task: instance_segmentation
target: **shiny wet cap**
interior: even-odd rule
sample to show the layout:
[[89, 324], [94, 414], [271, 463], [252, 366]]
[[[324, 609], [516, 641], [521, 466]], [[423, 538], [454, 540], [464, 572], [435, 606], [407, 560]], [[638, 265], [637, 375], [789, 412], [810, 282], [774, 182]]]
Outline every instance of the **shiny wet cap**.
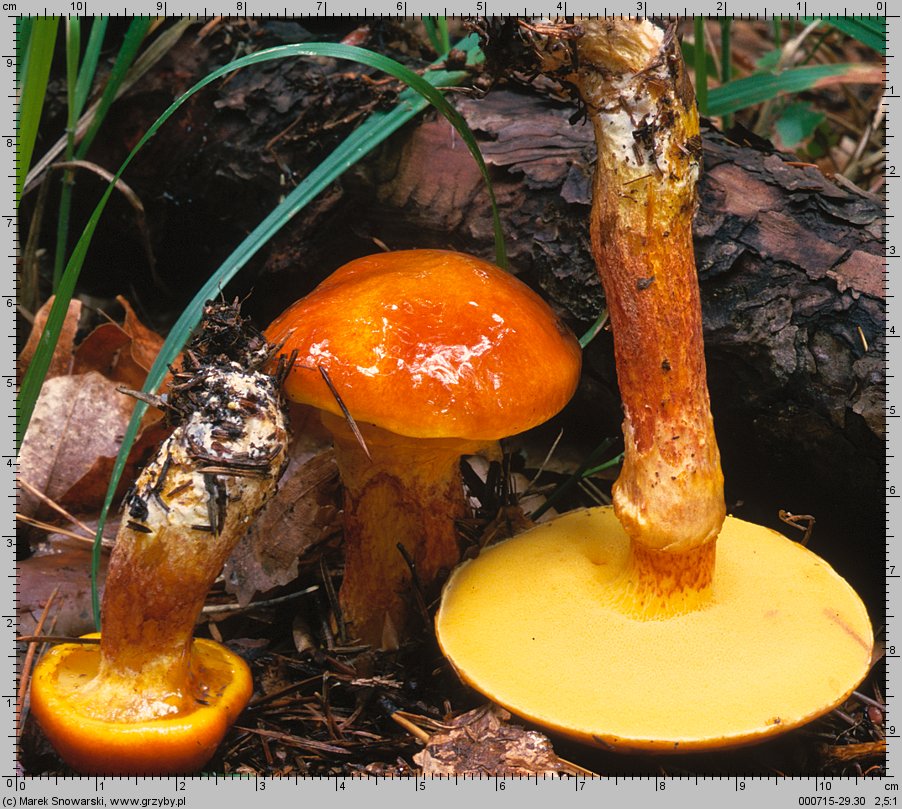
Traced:
[[493, 440], [529, 429], [556, 414], [572, 396], [579, 378], [581, 355], [577, 339], [539, 296], [519, 280], [494, 265], [463, 253], [435, 250], [412, 250], [376, 254], [349, 262], [277, 318], [265, 333], [269, 342], [284, 342], [283, 354], [299, 353], [284, 387], [289, 398], [340, 415], [340, 409], [317, 367], [323, 367], [354, 419], [411, 437], [453, 437]]

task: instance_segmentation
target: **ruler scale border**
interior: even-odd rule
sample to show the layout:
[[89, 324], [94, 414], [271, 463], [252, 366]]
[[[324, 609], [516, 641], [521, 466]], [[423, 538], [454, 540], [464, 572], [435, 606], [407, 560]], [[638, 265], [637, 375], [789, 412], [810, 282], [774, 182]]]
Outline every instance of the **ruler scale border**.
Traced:
[[[902, 321], [897, 322], [892, 270], [902, 252], [902, 214], [896, 215], [902, 160], [902, 144], [893, 130], [902, 97], [902, 66], [893, 50], [902, 39], [902, 21], [887, 0], [868, 0], [851, 8], [843, 2], [802, 0], [760, 8], [733, 0], [706, 0], [689, 6], [634, 0], [588, 9], [595, 15], [732, 17], [736, 19], [842, 15], [884, 16], [887, 28], [886, 91], [883, 100], [887, 171], [883, 188], [885, 204], [886, 376], [886, 627], [887, 775], [881, 778], [718, 776], [546, 777], [359, 778], [355, 777], [185, 776], [162, 778], [123, 778], [24, 776], [15, 769], [16, 735], [15, 730], [17, 655], [5, 655], [0, 698], [7, 739], [0, 777], [1, 806], [150, 806], [171, 807], [203, 806], [214, 794], [230, 806], [256, 799], [278, 806], [288, 801], [322, 798], [352, 803], [362, 798], [391, 806], [432, 804], [443, 807], [470, 796], [499, 801], [541, 801], [553, 793], [556, 799], [587, 800], [660, 799], [676, 805], [702, 800], [706, 808], [728, 800], [735, 806], [759, 806], [766, 800], [780, 806], [901, 806], [902, 790], [894, 772], [894, 753], [899, 735], [893, 724], [900, 653], [896, 651], [895, 610], [900, 608], [899, 581], [902, 576], [902, 561], [895, 533], [902, 517], [902, 461], [902, 431], [895, 429], [902, 410], [902, 380], [895, 373], [902, 329]], [[363, 5], [346, 0], [305, 0], [294, 8], [269, 6], [264, 0], [228, 0], [219, 11], [198, 3], [152, 0], [120, 6], [100, 0], [69, 0], [54, 7], [20, 0], [0, 3], [0, 50], [7, 103], [0, 132], [14, 133], [17, 99], [15, 21], [22, 15], [191, 15], [324, 17], [329, 16], [390, 16], [514, 14], [520, 16], [580, 15], [580, 4], [551, 2], [529, 8], [497, 0], [475, 0], [451, 8], [405, 0]], [[19, 247], [15, 201], [16, 152], [12, 135], [0, 135], [13, 214], [0, 223], [0, 248], [10, 261], [8, 280], [0, 294], [1, 328], [13, 346], [0, 365], [1, 389], [10, 426], [2, 453], [5, 498], [2, 512], [3, 538], [8, 570], [14, 570], [16, 459], [14, 443], [17, 280], [14, 266]], [[10, 647], [15, 648], [18, 597], [15, 573], [11, 571], [0, 614]]]

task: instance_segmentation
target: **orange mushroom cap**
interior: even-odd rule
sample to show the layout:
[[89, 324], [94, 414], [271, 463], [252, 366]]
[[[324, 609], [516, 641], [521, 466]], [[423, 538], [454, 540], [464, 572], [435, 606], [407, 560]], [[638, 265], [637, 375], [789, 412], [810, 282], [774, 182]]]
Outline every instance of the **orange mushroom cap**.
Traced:
[[[93, 644], [61, 644], [51, 648], [36, 667], [32, 677], [30, 701], [31, 709], [49, 740], [66, 763], [80, 773], [99, 775], [166, 775], [194, 772], [207, 763], [231, 725], [246, 705], [253, 691], [251, 672], [242, 659], [219, 644], [205, 639], [194, 639], [191, 651], [194, 684], [204, 683], [202, 692], [195, 694], [195, 710], [174, 712], [171, 717], [160, 717], [138, 722], [103, 716], [103, 695], [82, 693], [94, 681], [100, 664], [100, 646]], [[142, 687], [139, 675], [134, 688]], [[96, 639], [99, 634], [85, 636]]]
[[299, 352], [295, 367], [284, 385], [288, 397], [341, 416], [338, 404], [317, 369], [323, 367], [354, 419], [411, 437], [461, 437], [490, 440], [521, 432], [552, 417], [570, 400], [578, 381], [581, 359], [578, 341], [535, 292], [510, 274], [485, 261], [461, 253], [437, 250], [409, 250], [372, 255], [347, 263], [273, 322], [265, 334], [271, 343], [284, 342], [283, 353]]

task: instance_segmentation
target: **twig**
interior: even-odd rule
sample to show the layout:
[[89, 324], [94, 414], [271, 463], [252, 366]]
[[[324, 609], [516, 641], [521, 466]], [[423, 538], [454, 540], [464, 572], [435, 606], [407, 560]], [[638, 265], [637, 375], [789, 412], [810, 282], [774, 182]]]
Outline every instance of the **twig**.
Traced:
[[410, 572], [411, 578], [412, 588], [419, 611], [426, 627], [430, 627], [432, 623], [424, 596], [422, 584], [417, 571], [415, 561], [403, 544], [399, 542], [396, 546], [399, 552], [402, 556]]
[[256, 608], [267, 607], [287, 602], [308, 594], [315, 592], [319, 589], [319, 585], [312, 585], [304, 589], [284, 596], [282, 596], [262, 601], [252, 602], [244, 606], [237, 604], [210, 605], [202, 607], [202, 613], [205, 615], [244, 611]]
[[[70, 537], [79, 541], [93, 545], [94, 539], [76, 533], [70, 530], [26, 516], [16, 511], [15, 516], [16, 520], [32, 526], [51, 534], [58, 534]], [[110, 539], [104, 538], [102, 542], [104, 547], [108, 548], [113, 546], [114, 542]]]
[[16, 639], [16, 643], [47, 644], [45, 643], [63, 643], [84, 644], [88, 645], [100, 643], [100, 637], [76, 637], [52, 635], [37, 635], [19, 636]]
[[198, 41], [202, 40], [207, 36], [222, 22], [223, 18], [222, 16], [215, 16], [205, 24], [198, 33], [196, 37]]
[[875, 130], [878, 129], [882, 120], [884, 107], [881, 99], [881, 103], [872, 119], [867, 124], [856, 146], [845, 165], [842, 167], [841, 172], [847, 179], [853, 180], [859, 162]]
[[252, 728], [235, 725], [233, 730], [268, 737], [290, 746], [294, 746], [318, 752], [329, 753], [336, 755], [349, 755], [349, 751], [339, 746], [300, 737], [285, 733], [258, 728]]
[[[145, 209], [140, 199], [136, 193], [122, 178], [116, 180], [114, 186], [124, 197], [135, 213], [135, 218], [148, 263], [151, 277], [154, 282], [164, 290], [169, 291], [157, 273], [156, 262], [146, 218]], [[90, 171], [100, 177], [104, 182], [109, 183], [114, 180], [114, 174], [93, 162], [82, 160], [69, 160], [53, 163], [48, 168], [52, 170], [65, 170], [82, 169]]]
[[564, 431], [562, 428], [558, 434], [532, 480], [528, 484], [521, 496], [521, 498], [525, 497], [532, 492], [533, 487], [536, 483], [550, 461], [560, 442], [563, 436]]
[[[29, 646], [24, 659], [19, 687], [15, 714], [16, 736], [18, 737], [21, 733], [25, 697], [28, 691], [33, 660], [38, 646], [37, 642], [31, 642]], [[51, 593], [45, 604], [35, 630], [35, 635], [40, 635], [51, 607], [59, 591], [59, 584]]]
[[887, 746], [885, 739], [872, 742], [856, 743], [844, 745], [826, 745], [821, 748], [822, 753], [830, 762], [837, 763], [849, 762], [861, 759], [886, 756]]
[[58, 513], [70, 522], [78, 527], [82, 530], [90, 537], [92, 543], [95, 532], [83, 522], [69, 512], [44, 493], [40, 491], [26, 480], [20, 476], [17, 482], [31, 494], [39, 499]]
[[427, 744], [430, 738], [430, 734], [409, 720], [399, 712], [391, 713], [391, 719], [406, 730], [423, 744]]
[[331, 380], [327, 371], [322, 365], [316, 365], [321, 375], [340, 408], [352, 432], [368, 459], [372, 460], [370, 453], [363, 437], [356, 423]]
[[331, 576], [326, 566], [325, 557], [321, 557], [319, 563], [320, 576], [330, 605], [330, 608], [335, 618], [339, 636], [339, 645], [344, 645], [347, 641], [347, 629], [344, 621], [340, 602], [334, 588]]
[[877, 708], [882, 711], [886, 710], [887, 705], [858, 691], [853, 691], [852, 696], [867, 705]]
[[810, 515], [795, 515], [781, 508], [778, 512], [779, 519], [786, 524], [799, 530], [805, 532], [800, 542], [801, 545], [807, 547], [811, 537], [816, 520], [814, 516]]

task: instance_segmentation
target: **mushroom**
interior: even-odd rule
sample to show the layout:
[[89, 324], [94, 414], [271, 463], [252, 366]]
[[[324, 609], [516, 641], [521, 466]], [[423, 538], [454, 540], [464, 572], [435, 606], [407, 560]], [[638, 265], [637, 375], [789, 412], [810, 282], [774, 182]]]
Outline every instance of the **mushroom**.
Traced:
[[873, 640], [867, 612], [854, 590], [817, 556], [769, 529], [724, 516], [723, 483], [705, 379], [699, 294], [691, 234], [700, 151], [698, 118], [673, 27], [663, 31], [647, 20], [581, 20], [577, 34], [578, 73], [565, 60], [571, 49], [550, 46], [539, 27], [536, 44], [549, 67], [575, 83], [594, 125], [598, 152], [591, 219], [592, 249], [607, 296], [624, 414], [625, 459], [610, 507], [572, 513], [489, 549], [457, 569], [447, 583], [435, 622], [439, 644], [462, 678], [516, 714], [586, 742], [627, 750], [684, 751], [751, 743], [806, 722], [842, 703], [869, 670]]
[[[347, 263], [280, 316], [266, 331], [267, 339], [298, 355], [284, 386], [289, 398], [321, 409], [324, 423], [331, 430], [344, 490], [343, 520], [345, 571], [339, 595], [342, 616], [354, 636], [371, 645], [391, 650], [410, 632], [411, 568], [428, 597], [430, 586], [461, 559], [455, 521], [467, 515], [459, 466], [460, 457], [495, 445], [499, 438], [521, 432], [550, 418], [569, 401], [579, 378], [580, 350], [576, 339], [535, 292], [505, 271], [472, 256], [442, 250], [409, 250], [373, 255]], [[366, 451], [347, 423], [338, 400], [347, 408], [365, 442]]]
[[274, 489], [286, 459], [287, 429], [277, 374], [272, 376], [257, 370], [269, 362], [272, 349], [237, 316], [237, 307], [208, 303], [200, 335], [186, 351], [184, 367], [161, 404], [179, 424], [141, 474], [125, 499], [126, 512], [111, 559], [103, 597], [101, 642], [64, 643], [51, 648], [32, 673], [30, 709], [52, 744], [69, 765], [81, 773], [109, 775], [160, 775], [193, 772], [206, 763], [252, 694], [251, 674], [243, 659], [216, 642], [191, 637], [207, 593], [231, 550]]

